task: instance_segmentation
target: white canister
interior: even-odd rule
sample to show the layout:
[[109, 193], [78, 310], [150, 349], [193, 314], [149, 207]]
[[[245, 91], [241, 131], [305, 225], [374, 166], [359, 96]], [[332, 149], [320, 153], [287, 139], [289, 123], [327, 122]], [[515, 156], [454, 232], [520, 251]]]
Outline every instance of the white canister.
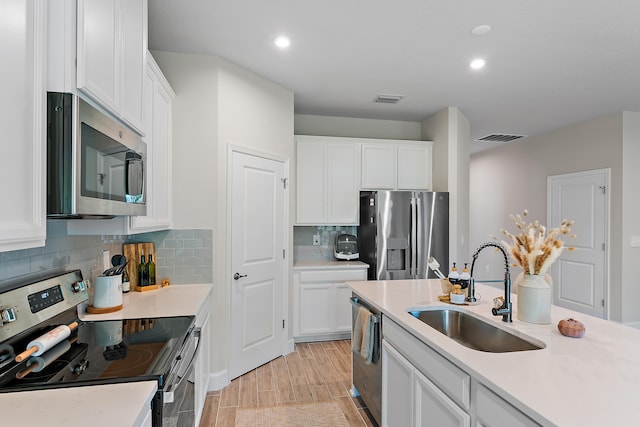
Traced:
[[122, 275], [115, 275], [113, 276], [97, 276], [94, 285], [94, 290], [93, 307], [98, 308], [109, 308], [121, 306], [123, 301], [122, 292]]

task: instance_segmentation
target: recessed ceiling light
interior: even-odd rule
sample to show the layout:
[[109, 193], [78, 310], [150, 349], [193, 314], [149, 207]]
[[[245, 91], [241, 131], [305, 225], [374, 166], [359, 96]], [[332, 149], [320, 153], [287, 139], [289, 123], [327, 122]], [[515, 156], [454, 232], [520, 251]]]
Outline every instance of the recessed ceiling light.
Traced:
[[278, 47], [282, 49], [286, 48], [290, 46], [291, 40], [286, 36], [278, 36], [278, 37], [274, 39], [274, 44]]
[[492, 29], [490, 25], [479, 25], [472, 29], [471, 33], [476, 36], [480, 36], [488, 34], [491, 30]]
[[479, 70], [485, 67], [486, 63], [486, 60], [481, 58], [476, 58], [478, 59], [475, 59], [470, 62], [470, 67], [475, 70]]

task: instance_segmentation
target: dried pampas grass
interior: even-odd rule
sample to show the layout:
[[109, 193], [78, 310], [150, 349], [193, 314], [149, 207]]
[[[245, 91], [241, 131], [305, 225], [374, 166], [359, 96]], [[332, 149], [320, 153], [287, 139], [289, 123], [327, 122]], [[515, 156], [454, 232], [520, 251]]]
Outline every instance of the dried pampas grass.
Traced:
[[[513, 234], [503, 228], [501, 232], [511, 240], [511, 243], [501, 242], [508, 250], [516, 264], [522, 268], [525, 274], [545, 274], [550, 266], [560, 255], [564, 247], [564, 242], [560, 238], [561, 236], [576, 237], [570, 233], [571, 227], [575, 222], [564, 219], [559, 227], [548, 229], [536, 220], [532, 223], [528, 223], [522, 218], [528, 216], [528, 211], [524, 210], [523, 215], [510, 215], [516, 227], [520, 230], [520, 234]], [[569, 247], [568, 250], [572, 250], [576, 248]]]

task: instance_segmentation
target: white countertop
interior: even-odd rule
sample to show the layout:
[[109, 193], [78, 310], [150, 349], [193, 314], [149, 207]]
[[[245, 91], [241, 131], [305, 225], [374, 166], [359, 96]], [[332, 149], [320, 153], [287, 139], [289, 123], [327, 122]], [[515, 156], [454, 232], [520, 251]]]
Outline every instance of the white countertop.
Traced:
[[157, 389], [157, 381], [146, 381], [123, 384], [102, 385], [83, 387], [74, 387], [28, 392], [0, 393], [0, 411], [4, 425], [23, 426], [45, 426], [50, 427], [89, 426], [93, 427], [134, 426], [141, 425], [150, 407], [152, 397]]
[[[519, 321], [515, 312], [512, 324], [502, 323], [502, 316], [491, 315], [492, 299], [502, 294], [502, 290], [477, 283], [476, 288], [482, 299], [475, 306], [457, 306], [439, 301], [437, 297], [442, 294], [439, 280], [407, 280], [403, 281], [375, 281], [347, 282], [353, 291], [416, 336], [532, 418], [544, 425], [575, 426], [639, 425], [637, 410], [640, 404], [640, 330], [554, 306], [551, 313], [551, 325], [537, 325]], [[470, 311], [497, 326], [518, 334], [524, 334], [546, 343], [546, 349], [506, 353], [488, 353], [469, 349], [450, 339], [407, 313], [407, 308], [422, 308], [437, 306]], [[570, 316], [586, 325], [586, 333], [581, 339], [562, 336], [557, 329], [557, 322]], [[516, 312], [516, 295], [512, 296], [513, 307]]]
[[[142, 422], [157, 387], [157, 381], [138, 382], [95, 386], [61, 388], [49, 390], [0, 393], [0, 413], [4, 422], [14, 425], [39, 425], [53, 427], [89, 425], [93, 427], [98, 426], [137, 426]], [[142, 293], [132, 291], [123, 296], [123, 309], [117, 312], [98, 315], [85, 313], [80, 316], [82, 321], [110, 320], [151, 317], [191, 316], [196, 314], [212, 288], [211, 283], [200, 285], [172, 285], [168, 287]]]
[[105, 314], [89, 314], [84, 311], [80, 314], [81, 320], [86, 321], [130, 319], [128, 318], [165, 317], [195, 315], [213, 286], [209, 284], [197, 284], [195, 285], [175, 285], [144, 292], [131, 291], [123, 296], [123, 309], [116, 312]]
[[326, 268], [329, 269], [366, 269], [369, 267], [368, 264], [361, 261], [328, 260], [309, 260], [305, 261], [295, 261], [293, 266], [294, 270], [298, 271], [303, 270], [314, 270]]

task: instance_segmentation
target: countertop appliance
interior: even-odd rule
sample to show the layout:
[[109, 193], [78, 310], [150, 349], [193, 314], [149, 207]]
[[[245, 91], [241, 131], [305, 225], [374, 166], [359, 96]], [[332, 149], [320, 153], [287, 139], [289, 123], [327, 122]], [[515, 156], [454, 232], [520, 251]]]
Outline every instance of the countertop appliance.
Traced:
[[109, 218], [119, 215], [146, 215], [145, 181], [146, 145], [138, 135], [75, 95], [68, 93], [49, 92], [47, 96], [47, 217], [52, 218]]
[[360, 223], [358, 230], [360, 260], [369, 264], [368, 280], [387, 280], [437, 278], [428, 268], [427, 261], [432, 255], [444, 265], [449, 265], [449, 194], [444, 192], [385, 191], [369, 191], [360, 193]]
[[358, 241], [355, 235], [348, 234], [340, 234], [335, 237], [334, 250], [334, 257], [339, 260], [356, 260], [359, 258], [358, 245]]
[[[190, 381], [199, 347], [200, 330], [194, 327], [195, 318], [191, 316], [147, 318], [84, 322], [78, 319], [77, 306], [88, 299], [87, 283], [79, 270], [31, 282], [22, 283], [0, 295], [0, 382], [0, 393], [19, 392], [55, 388], [154, 380], [158, 382], [158, 391], [152, 401], [152, 426], [178, 425], [178, 417], [188, 425], [193, 425], [195, 417], [194, 383]], [[68, 337], [40, 355], [32, 355], [18, 363], [15, 357], [40, 337], [58, 326], [71, 324], [79, 322]]]

